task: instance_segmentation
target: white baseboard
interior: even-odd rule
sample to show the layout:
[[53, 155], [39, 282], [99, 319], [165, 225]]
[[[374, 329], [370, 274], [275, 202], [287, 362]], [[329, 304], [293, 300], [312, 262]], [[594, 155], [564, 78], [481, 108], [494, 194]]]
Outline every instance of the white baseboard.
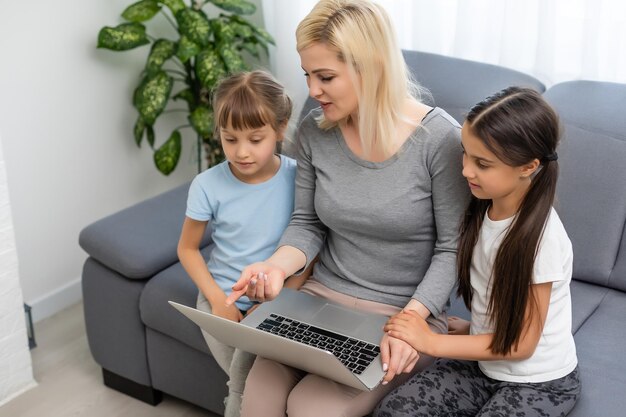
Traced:
[[38, 386], [37, 381], [33, 380], [25, 386], [0, 401], [0, 407], [8, 403], [12, 400], [16, 398], [26, 392]]
[[33, 322], [37, 322], [53, 315], [72, 305], [77, 303], [82, 300], [81, 279], [80, 277], [47, 294], [29, 302], [27, 302], [31, 307], [31, 313]]

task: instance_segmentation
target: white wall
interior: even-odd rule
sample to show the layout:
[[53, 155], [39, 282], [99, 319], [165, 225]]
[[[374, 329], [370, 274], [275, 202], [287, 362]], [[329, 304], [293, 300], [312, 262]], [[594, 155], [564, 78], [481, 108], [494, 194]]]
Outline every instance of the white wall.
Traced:
[[28, 340], [20, 286], [18, 274], [18, 265], [6, 176], [5, 162], [2, 147], [2, 138], [0, 134], [0, 406], [19, 394], [35, 385], [28, 345]]
[[[60, 0], [53, 2], [2, 2], [0, 9], [0, 130], [3, 134], [4, 152], [24, 300], [33, 306], [33, 316], [37, 321], [80, 298], [79, 278], [86, 255], [78, 246], [78, 233], [86, 225], [106, 215], [189, 180], [196, 174], [193, 137], [188, 130], [179, 167], [170, 177], [165, 177], [154, 168], [150, 151], [136, 148], [131, 132], [137, 113], [131, 106], [131, 97], [149, 47], [127, 52], [96, 50], [97, 33], [103, 25], [113, 26], [121, 22], [120, 14], [133, 0], [83, 1]], [[157, 141], [165, 141], [172, 127], [185, 123], [182, 118], [157, 127]], [[160, 28], [167, 27], [161, 18], [157, 23]]]

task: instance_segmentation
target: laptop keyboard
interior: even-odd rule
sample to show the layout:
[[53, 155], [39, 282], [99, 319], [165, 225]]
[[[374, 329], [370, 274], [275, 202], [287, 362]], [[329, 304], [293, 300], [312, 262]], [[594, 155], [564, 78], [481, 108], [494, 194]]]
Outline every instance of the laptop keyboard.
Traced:
[[335, 356], [349, 369], [355, 374], [360, 375], [380, 352], [379, 346], [363, 341], [345, 336], [276, 314], [270, 314], [270, 316], [257, 326], [257, 329], [281, 336], [298, 342], [330, 352]]

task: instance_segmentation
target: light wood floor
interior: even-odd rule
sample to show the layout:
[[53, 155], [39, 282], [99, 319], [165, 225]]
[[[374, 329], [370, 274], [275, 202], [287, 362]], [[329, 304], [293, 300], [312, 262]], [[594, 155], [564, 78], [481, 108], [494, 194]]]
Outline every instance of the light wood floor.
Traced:
[[213, 413], [167, 395], [158, 406], [153, 407], [104, 386], [102, 382], [101, 368], [95, 363], [89, 351], [85, 333], [82, 302], [34, 325], [37, 347], [31, 351], [32, 355], [34, 375], [38, 385], [0, 408], [0, 417], [57, 417], [78, 416], [101, 417], [201, 417], [217, 417]]

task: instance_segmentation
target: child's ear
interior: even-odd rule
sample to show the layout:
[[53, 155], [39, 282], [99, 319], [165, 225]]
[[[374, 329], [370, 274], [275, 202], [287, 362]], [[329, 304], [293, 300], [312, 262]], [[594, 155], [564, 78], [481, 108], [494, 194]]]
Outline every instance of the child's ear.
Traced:
[[527, 178], [531, 176], [536, 172], [540, 165], [540, 163], [539, 159], [534, 158], [530, 163], [526, 164], [521, 167], [521, 177], [523, 178]]
[[285, 136], [287, 129], [288, 125], [288, 121], [280, 125], [276, 133], [277, 133], [277, 140], [278, 142], [282, 142], [285, 138]]

